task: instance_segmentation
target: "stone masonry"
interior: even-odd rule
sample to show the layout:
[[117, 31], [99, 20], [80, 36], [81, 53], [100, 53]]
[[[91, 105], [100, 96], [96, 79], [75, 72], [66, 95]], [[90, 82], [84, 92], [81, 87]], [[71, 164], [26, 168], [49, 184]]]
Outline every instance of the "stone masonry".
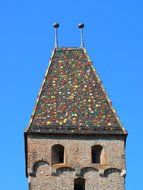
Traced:
[[[69, 136], [67, 137], [63, 136], [59, 137], [45, 136], [39, 136], [35, 137], [31, 134], [28, 138], [28, 173], [30, 185], [30, 190], [73, 190], [74, 180], [76, 178], [81, 177], [86, 180], [85, 189], [92, 190], [124, 190], [124, 175], [122, 175], [125, 168], [124, 137], [110, 137], [78, 136]], [[51, 165], [51, 147], [56, 144], [60, 144], [64, 146], [65, 150], [64, 159], [64, 163]], [[100, 164], [93, 164], [91, 161], [91, 147], [97, 144], [103, 146], [103, 162]]]

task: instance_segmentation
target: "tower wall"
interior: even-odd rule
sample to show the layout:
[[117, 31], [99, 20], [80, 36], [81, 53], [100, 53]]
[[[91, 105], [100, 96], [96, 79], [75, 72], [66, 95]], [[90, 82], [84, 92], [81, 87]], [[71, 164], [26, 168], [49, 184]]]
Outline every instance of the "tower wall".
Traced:
[[[28, 176], [30, 184], [30, 190], [74, 190], [74, 179], [80, 177], [85, 178], [85, 189], [92, 190], [124, 190], [124, 177], [122, 174], [125, 167], [124, 144], [125, 140], [123, 136], [110, 136], [106, 137], [100, 136], [97, 137], [93, 136], [61, 136], [55, 137], [46, 135], [44, 136], [29, 135], [27, 139], [27, 145], [28, 149], [27, 152]], [[59, 144], [64, 146], [64, 163], [52, 165], [51, 160], [51, 149], [54, 144]], [[96, 164], [92, 163], [91, 154], [91, 147], [94, 145], [100, 145], [103, 147], [102, 154], [102, 160], [101, 164]]]

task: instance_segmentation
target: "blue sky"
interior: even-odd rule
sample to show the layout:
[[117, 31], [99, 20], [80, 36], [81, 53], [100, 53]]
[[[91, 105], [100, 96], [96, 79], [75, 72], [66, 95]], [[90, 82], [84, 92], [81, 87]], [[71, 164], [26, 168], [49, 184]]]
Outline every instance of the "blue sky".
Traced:
[[1, 168], [0, 173], [1, 189], [10, 190], [28, 190], [27, 183], [25, 176], [24, 149], [24, 145], [23, 132], [28, 122], [40, 87], [45, 73], [54, 43], [54, 32], [51, 24], [57, 21], [60, 23], [59, 36], [59, 42], [60, 46], [71, 47], [79, 47], [79, 32], [77, 25], [80, 21], [85, 23], [84, 37], [85, 39], [85, 45], [101, 79], [125, 128], [128, 130], [129, 134], [127, 141], [127, 148], [126, 152], [127, 158], [127, 167], [126, 190], [142, 189], [143, 169], [143, 160], [142, 162], [143, 153], [142, 149], [143, 143], [143, 85], [142, 86], [143, 77], [143, 1], [139, 0], [121, 0], [117, 1], [113, 0], [74, 0], [70, 1], [64, 0], [57, 1], [43, 0], [40, 1], [36, 0], [15, 1], [6, 0], [0, 2], [0, 93], [0, 123], [1, 127], [0, 148], [0, 154]]

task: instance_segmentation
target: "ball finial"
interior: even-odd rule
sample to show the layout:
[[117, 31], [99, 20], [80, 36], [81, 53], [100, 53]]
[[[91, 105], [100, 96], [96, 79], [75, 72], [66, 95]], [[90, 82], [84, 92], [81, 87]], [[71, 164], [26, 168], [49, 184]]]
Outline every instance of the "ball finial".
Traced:
[[84, 24], [82, 23], [81, 23], [77, 26], [81, 29], [84, 28]]
[[54, 23], [53, 26], [55, 28], [59, 28], [59, 23]]

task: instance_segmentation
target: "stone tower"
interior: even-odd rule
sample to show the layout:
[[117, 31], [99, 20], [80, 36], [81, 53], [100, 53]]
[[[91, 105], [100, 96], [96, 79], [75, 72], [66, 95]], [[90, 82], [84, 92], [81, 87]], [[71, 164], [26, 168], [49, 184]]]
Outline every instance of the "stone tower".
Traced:
[[26, 173], [29, 183], [29, 190], [112, 190], [124, 190], [126, 170], [125, 167], [125, 148], [127, 133], [121, 124], [104, 89], [100, 80], [84, 47], [76, 48], [59, 48], [58, 46], [54, 48], [46, 74], [40, 91], [36, 103], [29, 125], [25, 132]]

